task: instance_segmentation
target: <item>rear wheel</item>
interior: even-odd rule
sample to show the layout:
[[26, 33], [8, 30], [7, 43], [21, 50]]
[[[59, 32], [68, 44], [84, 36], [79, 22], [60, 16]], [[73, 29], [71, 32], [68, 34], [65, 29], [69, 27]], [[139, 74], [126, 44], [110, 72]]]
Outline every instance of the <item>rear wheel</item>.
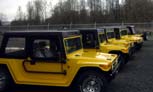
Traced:
[[81, 73], [79, 77], [77, 79], [74, 85], [76, 85], [72, 88], [74, 88], [76, 92], [104, 92], [106, 88], [107, 84], [107, 81], [105, 77], [98, 72], [92, 71], [88, 71]]

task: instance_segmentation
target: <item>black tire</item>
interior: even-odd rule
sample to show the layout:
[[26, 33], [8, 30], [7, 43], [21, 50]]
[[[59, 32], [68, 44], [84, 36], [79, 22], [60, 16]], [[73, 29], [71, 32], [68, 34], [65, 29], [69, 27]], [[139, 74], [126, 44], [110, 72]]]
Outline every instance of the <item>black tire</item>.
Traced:
[[106, 88], [108, 83], [106, 78], [101, 74], [98, 72], [90, 70], [91, 71], [86, 71], [80, 74], [77, 78], [73, 86], [73, 91], [78, 92], [105, 92]]
[[141, 50], [142, 46], [143, 45], [139, 45], [137, 48], [137, 50]]
[[7, 70], [2, 68], [0, 68], [0, 92], [8, 92], [10, 87], [12, 83], [11, 82], [11, 77]]
[[127, 62], [127, 61], [124, 56], [125, 55], [119, 54], [118, 53], [119, 57], [119, 60], [118, 58], [119, 63], [119, 67], [118, 71], [122, 70]]

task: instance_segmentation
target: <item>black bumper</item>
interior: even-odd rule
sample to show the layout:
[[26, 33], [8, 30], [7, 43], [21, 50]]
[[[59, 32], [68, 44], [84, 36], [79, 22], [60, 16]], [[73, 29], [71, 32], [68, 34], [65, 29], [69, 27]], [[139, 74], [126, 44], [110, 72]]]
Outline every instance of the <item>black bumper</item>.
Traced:
[[138, 50], [142, 47], [143, 43], [144, 42], [139, 43], [135, 42], [134, 44], [135, 46], [135, 50]]
[[109, 81], [115, 78], [115, 77], [118, 73], [119, 67], [119, 62], [114, 68], [107, 73], [107, 77]]

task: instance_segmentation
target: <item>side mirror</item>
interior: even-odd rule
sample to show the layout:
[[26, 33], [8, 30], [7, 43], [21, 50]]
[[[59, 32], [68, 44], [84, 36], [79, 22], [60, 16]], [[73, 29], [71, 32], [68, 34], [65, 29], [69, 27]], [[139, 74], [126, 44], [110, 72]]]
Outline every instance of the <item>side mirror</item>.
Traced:
[[29, 59], [25, 59], [23, 62], [23, 63], [27, 62], [31, 64], [31, 65], [35, 65], [36, 63], [36, 61], [34, 60], [32, 60], [28, 58]]
[[37, 64], [36, 63], [36, 61], [34, 60], [30, 60], [30, 64], [33, 65]]

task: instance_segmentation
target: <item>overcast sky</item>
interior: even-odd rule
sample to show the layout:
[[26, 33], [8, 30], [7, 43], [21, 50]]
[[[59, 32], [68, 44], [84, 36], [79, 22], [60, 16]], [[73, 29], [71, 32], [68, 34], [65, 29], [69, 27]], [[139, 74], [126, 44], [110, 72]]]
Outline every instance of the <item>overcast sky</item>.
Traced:
[[[22, 10], [25, 11], [26, 11], [26, 6], [28, 1], [33, 1], [31, 0], [0, 0], [0, 13], [1, 13], [5, 14], [8, 21], [9, 21], [13, 20], [16, 15], [16, 14], [18, 7], [18, 6], [22, 6]], [[54, 6], [58, 1], [59, 0], [57, 0], [47, 0], [49, 3], [51, 1]]]

